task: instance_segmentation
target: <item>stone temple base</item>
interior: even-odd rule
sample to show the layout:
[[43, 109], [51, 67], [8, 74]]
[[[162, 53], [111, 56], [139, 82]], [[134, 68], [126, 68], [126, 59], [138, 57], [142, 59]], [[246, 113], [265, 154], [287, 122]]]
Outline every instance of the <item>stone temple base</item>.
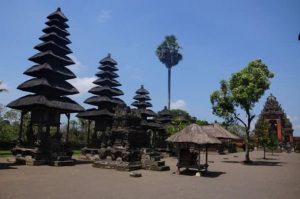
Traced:
[[71, 166], [75, 165], [75, 160], [72, 159], [70, 155], [53, 153], [52, 154], [47, 156], [41, 153], [41, 151], [37, 148], [36, 148], [15, 147], [12, 151], [15, 157], [15, 162], [18, 164], [24, 164], [30, 166], [48, 165], [55, 166]]
[[121, 160], [114, 160], [116, 161], [111, 160], [107, 159], [109, 160], [103, 160], [95, 161], [92, 166], [97, 168], [114, 169], [121, 171], [130, 171], [142, 169], [142, 165], [140, 161], [130, 162], [125, 162]]
[[146, 148], [143, 152], [141, 161], [142, 163], [142, 168], [146, 170], [161, 171], [169, 171], [170, 169], [170, 167], [165, 165], [165, 161], [162, 161], [160, 155], [161, 154], [152, 150], [147, 150]]

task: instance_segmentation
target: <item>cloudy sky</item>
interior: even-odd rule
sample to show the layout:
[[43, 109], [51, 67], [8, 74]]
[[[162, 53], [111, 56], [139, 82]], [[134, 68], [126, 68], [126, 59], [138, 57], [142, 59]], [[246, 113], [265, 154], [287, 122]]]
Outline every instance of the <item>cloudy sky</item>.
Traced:
[[43, 34], [41, 30], [45, 27], [46, 17], [59, 6], [69, 19], [71, 47], [73, 52], [70, 56], [77, 63], [69, 68], [79, 77], [70, 82], [81, 92], [71, 98], [88, 108], [83, 102], [87, 97], [92, 95], [86, 92], [92, 87], [99, 60], [111, 53], [113, 58], [118, 61], [119, 75], [118, 81], [122, 84], [121, 88], [125, 94], [122, 98], [127, 104], [132, 104], [134, 93], [142, 84], [150, 91], [154, 111], [161, 110], [167, 103], [167, 70], [159, 61], [155, 55], [155, 49], [163, 40], [165, 35], [174, 34], [182, 48], [183, 59], [172, 71], [172, 107], [184, 109], [197, 118], [212, 121], [221, 119], [212, 115], [211, 106], [209, 99], [210, 94], [219, 87], [219, 80], [229, 78], [231, 74], [240, 70], [252, 60], [261, 58], [275, 74], [270, 88], [256, 105], [254, 113], [259, 114], [267, 96], [273, 93], [291, 119], [296, 135], [300, 136], [300, 80], [300, 43], [297, 39], [300, 29], [300, 1], [296, 0], [275, 1], [269, 0], [244, 1], [234, 0], [187, 1], [173, 0], [148, 1], [144, 0], [93, 0], [62, 1], [50, 0], [46, 1], [34, 0], [9, 0], [0, 2], [0, 25], [1, 29], [0, 48], [1, 59], [0, 64], [0, 78], [9, 92], [0, 94], [0, 103], [5, 105], [11, 101], [26, 94], [16, 89], [18, 85], [29, 78], [21, 73], [34, 64], [26, 59], [38, 52], [32, 48], [39, 43], [38, 38]]

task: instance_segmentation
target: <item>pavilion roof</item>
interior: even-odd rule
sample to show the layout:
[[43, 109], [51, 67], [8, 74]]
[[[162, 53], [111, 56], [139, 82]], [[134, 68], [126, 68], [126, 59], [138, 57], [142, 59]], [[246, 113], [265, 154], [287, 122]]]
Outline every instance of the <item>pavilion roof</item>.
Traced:
[[196, 124], [190, 124], [192, 125], [188, 125], [187, 127], [180, 131], [167, 138], [168, 143], [169, 142], [178, 143], [192, 143], [201, 145], [210, 144], [218, 144], [222, 143], [215, 137], [206, 132], [205, 130], [198, 125]]
[[217, 124], [214, 124], [210, 125], [200, 126], [204, 131], [217, 138], [230, 139], [240, 139], [239, 137], [233, 134], [221, 126], [222, 125]]
[[23, 110], [31, 110], [35, 108], [39, 108], [41, 107], [58, 110], [64, 113], [69, 113], [85, 111], [83, 110], [85, 109], [74, 101], [67, 97], [57, 97], [53, 98], [42, 95], [33, 94], [35, 95], [27, 95], [11, 102], [7, 106], [14, 109]]

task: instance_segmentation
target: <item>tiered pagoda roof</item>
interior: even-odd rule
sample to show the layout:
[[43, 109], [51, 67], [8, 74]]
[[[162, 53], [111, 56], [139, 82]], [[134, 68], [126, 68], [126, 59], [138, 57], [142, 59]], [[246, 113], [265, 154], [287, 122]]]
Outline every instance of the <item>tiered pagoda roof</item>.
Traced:
[[123, 95], [123, 93], [120, 89], [116, 88], [122, 85], [115, 79], [119, 76], [115, 73], [119, 69], [116, 67], [117, 63], [114, 59], [112, 59], [109, 53], [108, 56], [103, 59], [98, 63], [102, 64], [98, 67], [101, 71], [97, 72], [96, 75], [99, 78], [93, 82], [97, 86], [90, 89], [89, 92], [95, 95], [90, 97], [83, 102], [92, 105], [98, 108], [89, 109], [84, 112], [78, 114], [77, 117], [93, 120], [101, 119], [99, 118], [104, 117], [112, 118], [114, 113], [114, 108], [118, 105], [126, 105], [123, 101], [117, 97]]
[[172, 120], [172, 115], [170, 111], [168, 110], [166, 106], [165, 106], [163, 110], [158, 112], [158, 117], [156, 119], [159, 123], [164, 124], [170, 123]]
[[59, 112], [64, 113], [79, 112], [85, 110], [81, 106], [72, 100], [64, 96], [69, 95], [77, 94], [78, 90], [65, 80], [76, 78], [75, 74], [65, 66], [75, 64], [67, 55], [73, 52], [66, 46], [72, 42], [66, 37], [70, 35], [66, 29], [69, 27], [66, 23], [68, 20], [61, 11], [59, 7], [57, 10], [49, 15], [46, 23], [47, 27], [43, 29], [44, 35], [39, 39], [43, 42], [33, 47], [40, 52], [28, 59], [36, 64], [23, 73], [34, 78], [26, 81], [17, 87], [19, 89], [28, 92], [35, 93], [20, 98], [8, 104], [8, 107], [21, 110], [29, 110], [42, 108], [58, 110]]
[[133, 99], [135, 100], [131, 105], [137, 108], [137, 109], [141, 114], [143, 119], [147, 119], [147, 117], [154, 117], [157, 115], [151, 110], [147, 108], [152, 107], [152, 105], [149, 101], [152, 99], [148, 96], [149, 94], [149, 92], [145, 89], [143, 85], [142, 84], [141, 88], [136, 91], [136, 94]]
[[137, 108], [136, 110], [140, 113], [142, 118], [141, 125], [145, 127], [145, 128], [156, 129], [161, 128], [161, 126], [153, 120], [153, 117], [155, 117], [158, 115], [150, 109], [148, 108], [152, 107], [152, 105], [149, 101], [152, 99], [149, 96], [149, 92], [145, 89], [143, 85], [136, 91], [136, 94], [133, 99], [135, 100], [131, 105]]

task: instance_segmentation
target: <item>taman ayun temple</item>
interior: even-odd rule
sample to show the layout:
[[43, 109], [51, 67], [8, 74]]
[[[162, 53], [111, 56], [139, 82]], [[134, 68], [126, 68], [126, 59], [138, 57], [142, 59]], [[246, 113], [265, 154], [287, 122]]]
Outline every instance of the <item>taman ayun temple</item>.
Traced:
[[[72, 152], [66, 145], [62, 143], [60, 129], [60, 119], [62, 114], [65, 114], [69, 122], [70, 114], [84, 111], [84, 108], [77, 103], [66, 96], [70, 95], [77, 94], [78, 90], [70, 84], [67, 80], [76, 78], [75, 74], [65, 66], [75, 64], [67, 55], [73, 52], [66, 46], [72, 42], [66, 37], [70, 35], [66, 29], [69, 27], [66, 23], [68, 20], [59, 8], [49, 15], [46, 23], [47, 27], [43, 29], [44, 34], [39, 39], [43, 42], [33, 47], [40, 52], [28, 59], [36, 64], [24, 72], [24, 74], [33, 77], [17, 87], [23, 91], [32, 93], [13, 101], [6, 106], [22, 111], [18, 145], [12, 150], [17, 159], [30, 165], [46, 164], [59, 165], [68, 165], [72, 164]], [[25, 135], [22, 128], [23, 124], [23, 118], [25, 114], [30, 114], [30, 122]]]
[[259, 120], [264, 120], [270, 123], [270, 133], [275, 133], [277, 138], [279, 142], [284, 144], [288, 143], [292, 144], [293, 142], [293, 130], [292, 125], [286, 114], [276, 99], [276, 97], [271, 94], [267, 99], [267, 100], [261, 113], [259, 117]]

